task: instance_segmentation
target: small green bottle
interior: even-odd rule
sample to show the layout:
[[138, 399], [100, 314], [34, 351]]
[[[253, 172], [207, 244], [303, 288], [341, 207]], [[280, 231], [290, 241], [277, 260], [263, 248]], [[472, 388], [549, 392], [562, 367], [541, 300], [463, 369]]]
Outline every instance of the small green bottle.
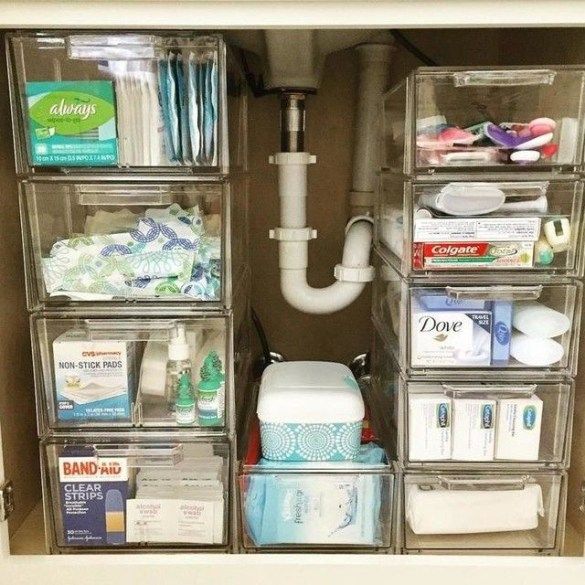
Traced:
[[222, 424], [223, 410], [220, 405], [222, 382], [215, 369], [213, 355], [210, 353], [204, 360], [200, 372], [201, 380], [198, 385], [198, 394], [197, 407], [199, 414], [199, 424], [202, 426], [218, 426]]
[[191, 382], [187, 374], [183, 374], [180, 378], [178, 386], [177, 397], [175, 405], [175, 411], [176, 421], [178, 425], [185, 426], [194, 425], [196, 418], [196, 404]]

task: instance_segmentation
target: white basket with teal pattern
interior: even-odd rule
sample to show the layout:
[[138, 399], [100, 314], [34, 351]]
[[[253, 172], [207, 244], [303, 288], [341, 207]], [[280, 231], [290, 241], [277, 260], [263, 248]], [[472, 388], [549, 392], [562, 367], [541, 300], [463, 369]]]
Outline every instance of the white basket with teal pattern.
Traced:
[[266, 459], [278, 461], [345, 461], [355, 459], [359, 452], [364, 411], [364, 404], [358, 384], [348, 368], [340, 364], [325, 362], [288, 362], [270, 365], [262, 377], [257, 410], [260, 426], [262, 456]]

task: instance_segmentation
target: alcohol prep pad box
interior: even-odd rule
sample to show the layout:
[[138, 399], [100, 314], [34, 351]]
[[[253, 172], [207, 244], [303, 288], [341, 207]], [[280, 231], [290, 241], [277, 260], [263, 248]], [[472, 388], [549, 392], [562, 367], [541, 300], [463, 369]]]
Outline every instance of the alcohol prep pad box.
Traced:
[[131, 421], [135, 385], [136, 342], [112, 340], [88, 340], [85, 331], [73, 329], [66, 332], [53, 341], [56, 414], [59, 421], [76, 422]]
[[58, 460], [60, 507], [62, 518], [64, 544], [68, 546], [107, 546], [122, 545], [126, 543], [126, 524], [125, 520], [129, 473], [127, 459], [123, 457], [97, 457], [91, 448], [63, 447]]
[[26, 87], [27, 110], [29, 123], [29, 143], [32, 164], [40, 166], [107, 166], [116, 165], [118, 161], [118, 150], [116, 130], [116, 114], [113, 85], [111, 81], [97, 80], [95, 81], [61, 81], [27, 82]]

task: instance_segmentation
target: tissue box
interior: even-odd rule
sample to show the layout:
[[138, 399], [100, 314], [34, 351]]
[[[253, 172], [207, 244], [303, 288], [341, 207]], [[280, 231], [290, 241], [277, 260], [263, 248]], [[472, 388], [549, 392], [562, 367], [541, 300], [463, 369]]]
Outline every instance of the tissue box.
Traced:
[[96, 341], [88, 340], [85, 331], [72, 329], [59, 336], [53, 343], [56, 417], [60, 421], [84, 422], [117, 421], [131, 421], [133, 399], [135, 387], [136, 342], [129, 341], [103, 340]]
[[260, 424], [262, 454], [265, 459], [281, 461], [338, 461], [355, 459], [359, 453], [364, 405], [359, 387], [350, 369], [341, 364], [325, 362], [291, 362], [270, 365], [264, 372], [260, 387], [257, 412]]

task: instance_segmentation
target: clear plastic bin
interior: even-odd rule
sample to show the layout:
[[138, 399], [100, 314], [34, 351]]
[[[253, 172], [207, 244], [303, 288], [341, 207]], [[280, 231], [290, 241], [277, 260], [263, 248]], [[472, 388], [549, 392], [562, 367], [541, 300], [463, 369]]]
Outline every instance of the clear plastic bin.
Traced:
[[[361, 462], [301, 463], [279, 462], [261, 460], [259, 428], [256, 418], [248, 429], [246, 454], [239, 471], [239, 498], [243, 552], [312, 551], [337, 552], [341, 550], [388, 553], [393, 545], [394, 487], [395, 475], [389, 456], [373, 443], [362, 445]], [[376, 463], [366, 463], [367, 458], [376, 459]], [[374, 457], [379, 451], [381, 458]]]
[[583, 110], [585, 71], [582, 67], [562, 67], [545, 68], [492, 68], [476, 70], [461, 68], [418, 68], [402, 82], [386, 94], [383, 101], [384, 149], [382, 167], [410, 174], [427, 173], [437, 171], [451, 172], [466, 169], [470, 171], [492, 170], [546, 171], [555, 167], [573, 171], [579, 169], [583, 162]]
[[[188, 428], [194, 433], [222, 433], [231, 415], [233, 390], [232, 331], [231, 317], [192, 317], [177, 319], [138, 317], [119, 319], [109, 318], [53, 318], [41, 315], [31, 317], [39, 436], [50, 430], [110, 428], [131, 429], [135, 427], [154, 428]], [[175, 361], [186, 357], [190, 364], [182, 364], [166, 372], [171, 352]], [[187, 342], [181, 356], [172, 347], [180, 336]], [[180, 393], [180, 382], [184, 376], [187, 388]]]
[[17, 33], [8, 36], [17, 170], [19, 174], [42, 173], [107, 172], [113, 169], [138, 172], [199, 173], [224, 173], [246, 167], [246, 92], [244, 78], [219, 35], [199, 35], [193, 32], [166, 33], [157, 31], [134, 33]]
[[532, 379], [571, 376], [576, 373], [580, 324], [582, 287], [580, 282], [568, 278], [542, 283], [525, 278], [518, 284], [509, 284], [494, 277], [470, 280], [466, 283], [450, 284], [448, 279], [428, 284], [406, 281], [378, 256], [375, 261], [377, 272], [373, 295], [373, 313], [375, 322], [391, 348], [397, 363], [406, 376], [423, 376], [443, 380], [448, 370], [450, 376], [459, 377], [462, 372], [473, 370], [478, 380], [492, 375]]
[[580, 181], [474, 182], [459, 181], [447, 182], [411, 182], [398, 175], [384, 174], [380, 177], [376, 224], [376, 242], [383, 254], [404, 276], [421, 277], [434, 276], [441, 272], [473, 272], [498, 271], [582, 276], [582, 208], [583, 186]]
[[501, 473], [404, 473], [404, 497], [403, 553], [477, 554], [481, 552], [488, 554], [559, 554], [564, 535], [564, 519], [566, 500], [566, 475], [562, 472], [537, 471], [526, 474], [513, 471]]
[[199, 309], [231, 307], [233, 292], [247, 265], [247, 184], [244, 177], [224, 182], [203, 182], [142, 184], [126, 183], [21, 182], [21, 209], [27, 278], [28, 309], [51, 308], [83, 309], [89, 304], [111, 306], [157, 302], [176, 310], [186, 303], [197, 303]]
[[400, 464], [407, 469], [461, 469], [552, 468], [561, 468], [569, 462], [574, 393], [572, 381], [498, 382], [480, 382], [464, 372], [454, 380], [435, 381], [407, 380], [402, 376], [394, 361], [392, 353], [379, 332], [375, 331], [371, 355], [372, 388], [379, 401], [379, 409], [385, 417]]
[[230, 496], [230, 450], [227, 441], [194, 439], [183, 435], [164, 435], [150, 439], [136, 435], [131, 437], [94, 435], [74, 438], [47, 438], [41, 444], [43, 471], [45, 521], [49, 553], [125, 552], [139, 550], [228, 551], [230, 539], [229, 518]]

